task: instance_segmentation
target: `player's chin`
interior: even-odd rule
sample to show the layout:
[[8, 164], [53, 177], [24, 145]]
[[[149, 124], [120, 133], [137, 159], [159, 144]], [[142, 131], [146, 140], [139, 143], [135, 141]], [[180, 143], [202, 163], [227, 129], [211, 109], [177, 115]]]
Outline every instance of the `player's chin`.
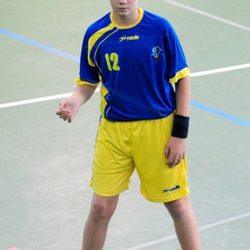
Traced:
[[118, 9], [117, 11], [120, 16], [125, 17], [130, 15], [130, 11], [126, 9]]

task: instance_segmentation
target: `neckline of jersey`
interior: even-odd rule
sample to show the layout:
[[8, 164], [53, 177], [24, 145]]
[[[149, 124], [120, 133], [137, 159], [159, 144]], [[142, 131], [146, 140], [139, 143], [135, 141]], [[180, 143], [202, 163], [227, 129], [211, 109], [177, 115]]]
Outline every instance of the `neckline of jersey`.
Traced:
[[115, 20], [114, 22], [112, 15], [112, 11], [110, 14], [110, 18], [111, 22], [114, 26], [115, 27], [119, 29], [129, 29], [133, 27], [134, 27], [140, 23], [142, 19], [144, 14], [144, 10], [142, 8], [138, 8], [139, 14], [139, 16], [136, 22], [130, 25], [124, 26], [119, 25], [115, 23]]

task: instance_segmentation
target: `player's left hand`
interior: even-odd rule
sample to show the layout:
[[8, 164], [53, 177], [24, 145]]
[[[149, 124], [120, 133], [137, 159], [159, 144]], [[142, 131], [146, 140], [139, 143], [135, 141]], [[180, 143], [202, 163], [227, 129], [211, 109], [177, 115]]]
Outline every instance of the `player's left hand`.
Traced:
[[186, 147], [185, 139], [175, 137], [171, 136], [165, 149], [165, 153], [167, 160], [167, 165], [170, 165], [168, 166], [173, 167], [180, 163], [181, 160], [185, 157], [185, 153]]

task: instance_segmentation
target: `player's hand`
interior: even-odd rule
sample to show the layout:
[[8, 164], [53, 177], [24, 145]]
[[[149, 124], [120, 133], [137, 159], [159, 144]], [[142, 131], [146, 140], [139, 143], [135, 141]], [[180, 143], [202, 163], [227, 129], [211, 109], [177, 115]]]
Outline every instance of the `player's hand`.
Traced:
[[184, 160], [186, 147], [185, 143], [185, 139], [175, 137], [171, 136], [173, 137], [170, 137], [169, 141], [165, 149], [165, 153], [167, 160], [167, 165], [170, 165], [168, 166], [173, 167], [180, 163], [180, 162], [183, 158]]
[[72, 122], [72, 121], [75, 116], [77, 112], [80, 107], [79, 103], [75, 100], [74, 96], [73, 96], [66, 98], [62, 101], [59, 103], [59, 107], [56, 113], [59, 117], [60, 118], [64, 120], [64, 121], [68, 121], [68, 123]]

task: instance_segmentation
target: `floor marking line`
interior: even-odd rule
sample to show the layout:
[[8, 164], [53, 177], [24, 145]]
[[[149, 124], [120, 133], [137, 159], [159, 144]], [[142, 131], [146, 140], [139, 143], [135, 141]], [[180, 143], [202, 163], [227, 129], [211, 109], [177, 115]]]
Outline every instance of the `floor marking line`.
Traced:
[[[191, 106], [199, 109], [206, 112], [210, 113], [219, 117], [230, 121], [245, 127], [250, 128], [250, 121], [248, 121], [244, 120], [232, 115], [216, 109], [205, 105], [201, 103], [191, 100]], [[0, 110], [1, 108], [5, 108], [23, 105], [34, 103], [44, 102], [47, 101], [61, 99], [69, 96], [73, 93], [66, 93], [64, 94], [56, 95], [32, 99], [20, 101], [9, 103], [4, 104], [0, 104]], [[97, 88], [94, 92], [99, 92], [101, 88]]]
[[211, 19], [219, 21], [223, 23], [225, 23], [238, 28], [249, 32], [250, 31], [250, 27], [245, 26], [241, 24], [234, 22], [231, 21], [215, 15], [209, 13], [186, 5], [179, 3], [175, 1], [169, 0], [163, 0], [163, 1], [176, 6], [187, 10], [195, 13], [198, 14], [205, 16]]
[[65, 59], [79, 63], [80, 59], [77, 57], [69, 53], [67, 53], [59, 49], [43, 44], [41, 42], [34, 40], [31, 39], [18, 34], [7, 30], [2, 28], [0, 28], [0, 35], [6, 36], [7, 37], [13, 39], [31, 46], [34, 47], [41, 49], [52, 54], [54, 54]]
[[[250, 213], [246, 213], [244, 214], [243, 214], [226, 219], [209, 224], [199, 227], [199, 232], [203, 231], [223, 225], [233, 222], [250, 217]], [[160, 239], [149, 242], [133, 247], [128, 248], [125, 250], [135, 250], [144, 249], [144, 248], [153, 246], [158, 245], [161, 243], [177, 239], [176, 235], [172, 235], [172, 236], [165, 237]]]
[[71, 93], [67, 93], [63, 94], [55, 95], [43, 97], [30, 99], [26, 100], [24, 100], [13, 102], [2, 104], [0, 104], [0, 109], [12, 107], [24, 105], [43, 102], [59, 99], [61, 99], [67, 97], [71, 95]]
[[[45, 97], [35, 98], [13, 102], [0, 104], [0, 109], [29, 104], [35, 103], [48, 101], [60, 99], [66, 97], [70, 95], [72, 93], [63, 93], [65, 94], [54, 95]], [[214, 74], [231, 71], [243, 69], [250, 68], [250, 63], [246, 64], [238, 65], [226, 67], [215, 69], [198, 72], [192, 73], [190, 75], [192, 78], [202, 76]], [[98, 89], [95, 91], [97, 92], [100, 90]]]
[[248, 64], [236, 65], [234, 66], [224, 67], [216, 69], [209, 70], [193, 73], [190, 74], [190, 75], [192, 78], [202, 76], [216, 74], [230, 71], [234, 71], [237, 70], [250, 68], [250, 63], [246, 63]]
[[[232, 115], [216, 109], [212, 107], [207, 106], [201, 103], [191, 100], [191, 106], [192, 106], [225, 119], [245, 127], [250, 128], [250, 121], [248, 121], [244, 120]], [[62, 99], [71, 95], [73, 93], [69, 92], [71, 93], [66, 93], [62, 94], [43, 97], [30, 99], [7, 103], [0, 104], [0, 109], [30, 104], [35, 103], [45, 102], [60, 99]], [[242, 65], [238, 65], [210, 70], [193, 73], [192, 72], [191, 77], [195, 77], [213, 74], [235, 70], [250, 68], [250, 64], [244, 64]], [[97, 88], [94, 92], [99, 92], [101, 88]]]
[[241, 119], [237, 117], [224, 112], [214, 108], [210, 107], [198, 102], [191, 100], [191, 106], [195, 107], [202, 110], [212, 114], [223, 118], [227, 120], [229, 120], [235, 123], [242, 125], [242, 126], [250, 128], [250, 121], [248, 121]]

